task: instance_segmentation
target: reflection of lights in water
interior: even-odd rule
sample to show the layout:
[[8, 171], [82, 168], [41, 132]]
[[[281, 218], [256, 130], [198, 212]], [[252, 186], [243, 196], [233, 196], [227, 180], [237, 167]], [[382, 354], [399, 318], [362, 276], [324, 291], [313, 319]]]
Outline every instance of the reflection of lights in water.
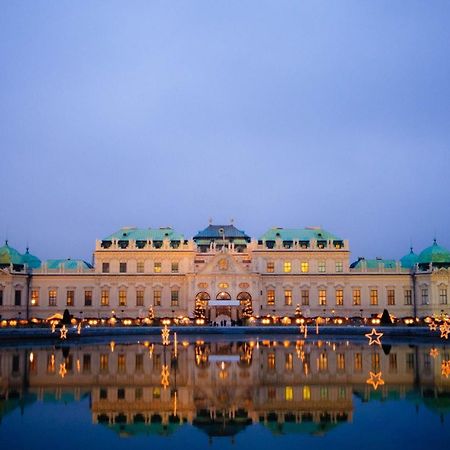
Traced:
[[64, 378], [67, 373], [66, 365], [65, 361], [64, 363], [61, 363], [60, 366], [59, 371], [59, 375], [62, 377], [60, 378]]
[[29, 359], [30, 363], [33, 363], [34, 357], [34, 353], [32, 352], [30, 352]]
[[429, 353], [431, 357], [436, 358], [439, 354], [439, 350], [438, 352], [437, 348], [432, 348]]
[[443, 360], [441, 364], [441, 375], [446, 377], [447, 379], [450, 374], [450, 360]]
[[76, 365], [77, 367], [77, 372], [80, 373], [81, 369], [80, 359], [78, 357]]
[[376, 373], [370, 371], [369, 374], [370, 378], [366, 381], [366, 383], [373, 386], [374, 390], [377, 390], [378, 387], [385, 384], [384, 380], [382, 378], [382, 373], [381, 371]]
[[110, 343], [110, 348], [111, 352], [114, 352], [115, 347], [115, 343], [116, 342], [112, 341]]
[[64, 324], [63, 326], [60, 330], [60, 339], [67, 339], [67, 334], [68, 330]]

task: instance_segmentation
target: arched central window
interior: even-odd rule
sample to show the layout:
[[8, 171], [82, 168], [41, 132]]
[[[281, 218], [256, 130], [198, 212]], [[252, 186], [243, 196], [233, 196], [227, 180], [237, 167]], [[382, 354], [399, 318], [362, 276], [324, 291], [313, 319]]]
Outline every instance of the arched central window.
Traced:
[[202, 291], [197, 294], [195, 298], [197, 302], [197, 300], [199, 300], [205, 303], [210, 300], [210, 295], [206, 292]]
[[217, 300], [231, 300], [231, 297], [229, 293], [224, 291], [222, 291], [218, 293], [216, 297]]

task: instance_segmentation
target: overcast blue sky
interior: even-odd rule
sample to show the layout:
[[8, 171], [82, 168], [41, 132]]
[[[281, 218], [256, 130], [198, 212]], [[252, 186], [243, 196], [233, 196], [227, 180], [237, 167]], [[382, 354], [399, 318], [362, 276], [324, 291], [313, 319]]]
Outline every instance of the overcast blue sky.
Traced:
[[412, 241], [417, 252], [431, 244], [434, 236], [446, 247], [450, 247], [450, 6], [449, 0], [309, 1], [150, 1], [0, 0], [0, 238], [23, 252], [28, 241], [31, 251], [43, 259], [62, 257], [90, 259], [95, 241], [128, 224], [140, 227], [171, 225], [188, 237], [207, 226], [210, 216], [215, 223], [227, 223], [233, 217], [237, 226], [256, 238], [271, 226], [296, 227], [319, 225], [349, 240], [353, 256], [402, 257]]

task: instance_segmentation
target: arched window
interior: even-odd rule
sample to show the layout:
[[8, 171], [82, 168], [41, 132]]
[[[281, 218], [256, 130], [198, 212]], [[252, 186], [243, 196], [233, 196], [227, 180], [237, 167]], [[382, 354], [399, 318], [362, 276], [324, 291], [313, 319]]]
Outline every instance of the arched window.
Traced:
[[231, 300], [231, 297], [229, 293], [224, 291], [222, 291], [218, 293], [216, 297], [217, 300]]

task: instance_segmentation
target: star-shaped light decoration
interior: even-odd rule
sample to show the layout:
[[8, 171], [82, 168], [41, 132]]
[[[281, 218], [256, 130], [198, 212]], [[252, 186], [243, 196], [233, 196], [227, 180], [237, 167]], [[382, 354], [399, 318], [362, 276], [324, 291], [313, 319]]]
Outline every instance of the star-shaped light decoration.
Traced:
[[439, 328], [441, 333], [440, 337], [443, 338], [448, 339], [448, 338], [450, 331], [450, 327], [448, 323], [446, 322], [444, 322]]
[[429, 355], [434, 358], [436, 358], [439, 354], [439, 350], [438, 352], [437, 348], [433, 347], [434, 348], [431, 348]]
[[59, 371], [59, 375], [62, 377], [60, 378], [64, 378], [67, 373], [66, 365], [65, 361], [64, 363], [61, 363], [60, 366]]
[[378, 333], [374, 327], [371, 332], [364, 335], [369, 339], [369, 345], [371, 345], [376, 344], [381, 346], [381, 340], [380, 340], [383, 335], [383, 333]]
[[63, 326], [60, 330], [60, 339], [67, 339], [67, 334], [68, 330], [64, 324]]
[[443, 360], [441, 364], [441, 375], [446, 377], [447, 379], [450, 374], [450, 360]]
[[164, 327], [161, 332], [162, 338], [162, 342], [165, 346], [170, 344], [170, 338], [169, 340], [170, 332], [170, 331], [166, 324]]
[[428, 325], [431, 332], [432, 331], [437, 331], [438, 325], [435, 321], [432, 320]]
[[168, 365], [164, 365], [162, 366], [161, 377], [161, 385], [162, 385], [164, 389], [168, 388], [170, 384], [169, 381], [169, 370]]
[[382, 373], [381, 371], [376, 373], [370, 371], [369, 374], [370, 377], [367, 381], [366, 379], [366, 383], [373, 386], [374, 390], [377, 390], [378, 387], [385, 384], [384, 380], [382, 378]]

